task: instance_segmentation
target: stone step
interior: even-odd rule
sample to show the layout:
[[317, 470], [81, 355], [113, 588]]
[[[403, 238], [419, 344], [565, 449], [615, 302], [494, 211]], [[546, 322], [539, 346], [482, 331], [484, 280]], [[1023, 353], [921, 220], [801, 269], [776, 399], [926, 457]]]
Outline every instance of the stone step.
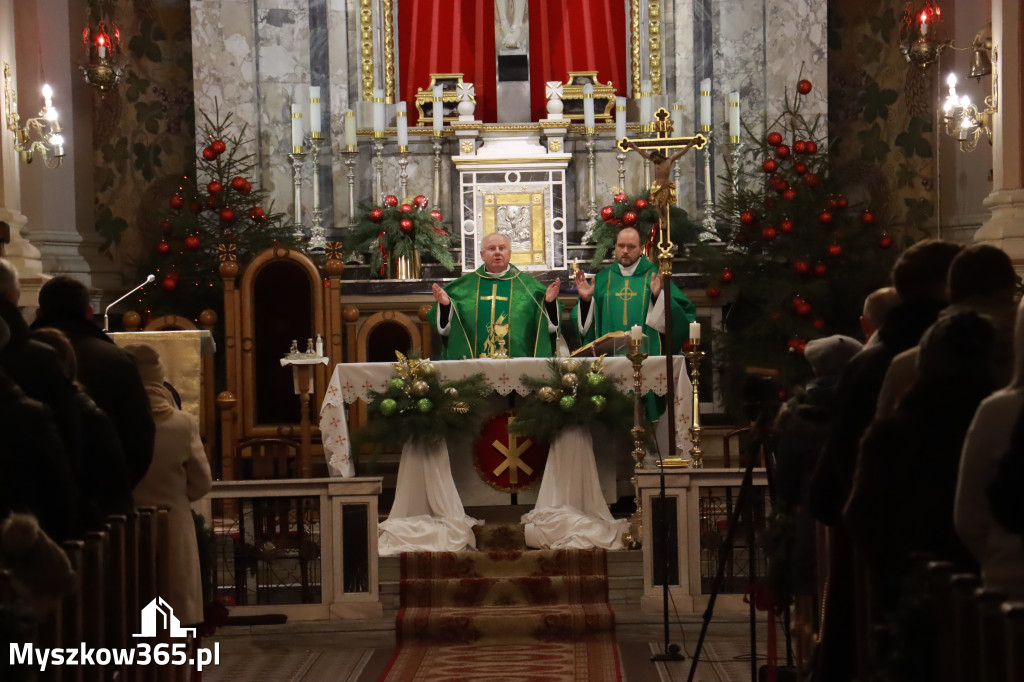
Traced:
[[542, 640], [566, 640], [614, 630], [614, 614], [607, 604], [583, 604], [579, 605], [446, 608], [442, 609], [418, 608], [403, 608], [396, 616], [396, 639], [427, 639], [434, 642], [469, 643], [499, 635], [503, 638], [518, 637], [530, 637]]
[[510, 578], [491, 578], [487, 577], [434, 580], [405, 580], [402, 607], [433, 607], [543, 605], [586, 603], [602, 603], [607, 601], [608, 587], [607, 576], [530, 576]]

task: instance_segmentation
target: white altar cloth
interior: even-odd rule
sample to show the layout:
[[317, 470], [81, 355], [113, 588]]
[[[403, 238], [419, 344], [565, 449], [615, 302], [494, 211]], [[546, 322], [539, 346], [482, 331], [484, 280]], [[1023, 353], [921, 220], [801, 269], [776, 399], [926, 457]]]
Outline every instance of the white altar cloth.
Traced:
[[[320, 427], [325, 456], [331, 476], [352, 477], [355, 471], [351, 455], [350, 442], [345, 406], [360, 400], [369, 402], [368, 391], [384, 392], [394, 370], [390, 362], [370, 363], [340, 363], [335, 367], [320, 410]], [[522, 376], [542, 376], [548, 372], [546, 358], [513, 358], [508, 360], [478, 359], [435, 361], [441, 382], [465, 378], [478, 373], [484, 374], [487, 382], [498, 394], [507, 395], [513, 392], [526, 396], [530, 391], [521, 381]], [[692, 417], [692, 386], [686, 371], [682, 371], [686, 358], [675, 356], [673, 364], [675, 399], [676, 450], [682, 453], [691, 450], [689, 428]], [[667, 391], [665, 356], [651, 356], [642, 365], [642, 389], [664, 397]], [[633, 368], [627, 357], [621, 356], [605, 357], [604, 364], [605, 375], [622, 378], [621, 389], [630, 390], [633, 386]]]

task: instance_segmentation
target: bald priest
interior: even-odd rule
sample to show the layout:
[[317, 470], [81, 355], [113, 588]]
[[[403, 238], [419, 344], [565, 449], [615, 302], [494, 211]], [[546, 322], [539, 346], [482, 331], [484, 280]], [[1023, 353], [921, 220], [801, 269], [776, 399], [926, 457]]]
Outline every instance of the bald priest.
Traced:
[[549, 357], [554, 354], [556, 325], [561, 313], [557, 300], [560, 284], [559, 278], [546, 287], [510, 263], [511, 243], [507, 236], [492, 232], [483, 238], [480, 252], [484, 265], [450, 283], [444, 289], [434, 283], [432, 291], [436, 302], [430, 313], [430, 318], [445, 341], [442, 357], [448, 359], [506, 356], [511, 357]]

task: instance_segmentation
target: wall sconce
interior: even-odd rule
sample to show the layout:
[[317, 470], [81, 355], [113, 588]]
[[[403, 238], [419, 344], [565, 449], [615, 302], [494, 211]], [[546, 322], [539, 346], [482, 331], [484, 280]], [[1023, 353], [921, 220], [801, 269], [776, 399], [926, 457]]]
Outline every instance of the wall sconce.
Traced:
[[994, 114], [998, 112], [998, 82], [993, 66], [998, 60], [997, 50], [993, 47], [990, 36], [986, 39], [987, 29], [982, 29], [977, 35], [971, 49], [974, 50], [970, 75], [979, 79], [983, 76], [992, 74], [991, 94], [985, 97], [983, 110], [973, 103], [967, 95], [958, 95], [956, 90], [957, 78], [951, 72], [947, 78], [948, 92], [943, 104], [943, 116], [947, 133], [958, 140], [961, 151], [973, 151], [983, 133], [992, 144], [992, 121]]
[[30, 164], [33, 159], [34, 152], [39, 151], [47, 167], [56, 168], [60, 165], [64, 155], [64, 142], [56, 110], [52, 105], [52, 90], [49, 85], [44, 85], [42, 91], [44, 106], [36, 118], [29, 118], [22, 127], [18, 111], [17, 94], [11, 85], [11, 75], [9, 63], [4, 62], [4, 97], [7, 120], [7, 126], [14, 138], [15, 149], [19, 152], [23, 161]]
[[940, 6], [931, 0], [908, 0], [902, 20], [900, 32], [900, 49], [907, 61], [923, 69], [937, 60], [941, 51], [948, 43], [945, 38]]
[[[112, 19], [104, 21], [104, 8], [111, 0], [90, 0], [89, 5], [89, 18], [83, 32], [79, 67], [83, 74], [85, 81], [98, 89], [103, 96], [118, 83], [122, 80], [127, 59], [122, 49], [119, 29]], [[109, 32], [106, 27], [108, 22], [113, 31]]]

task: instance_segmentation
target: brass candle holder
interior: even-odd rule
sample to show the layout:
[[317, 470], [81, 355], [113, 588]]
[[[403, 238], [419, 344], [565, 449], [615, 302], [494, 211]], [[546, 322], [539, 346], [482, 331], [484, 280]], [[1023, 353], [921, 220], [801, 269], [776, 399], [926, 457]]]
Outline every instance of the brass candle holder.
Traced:
[[641, 351], [641, 339], [635, 339], [631, 338], [629, 350], [626, 355], [633, 367], [634, 389], [634, 425], [631, 430], [634, 446], [631, 454], [634, 460], [634, 474], [631, 480], [635, 488], [635, 511], [629, 519], [629, 528], [623, 535], [623, 543], [627, 548], [634, 549], [641, 547], [643, 522], [642, 517], [642, 501], [638, 477], [636, 472], [642, 469], [645, 456], [644, 438], [646, 433], [642, 385], [642, 364], [650, 355]]
[[690, 430], [692, 446], [690, 453], [691, 460], [690, 467], [695, 468], [703, 468], [702, 451], [700, 445], [702, 429], [700, 422], [699, 384], [700, 364], [705, 355], [704, 351], [700, 350], [700, 339], [691, 339], [691, 350], [683, 352], [690, 365], [692, 388], [692, 409], [693, 415]]

